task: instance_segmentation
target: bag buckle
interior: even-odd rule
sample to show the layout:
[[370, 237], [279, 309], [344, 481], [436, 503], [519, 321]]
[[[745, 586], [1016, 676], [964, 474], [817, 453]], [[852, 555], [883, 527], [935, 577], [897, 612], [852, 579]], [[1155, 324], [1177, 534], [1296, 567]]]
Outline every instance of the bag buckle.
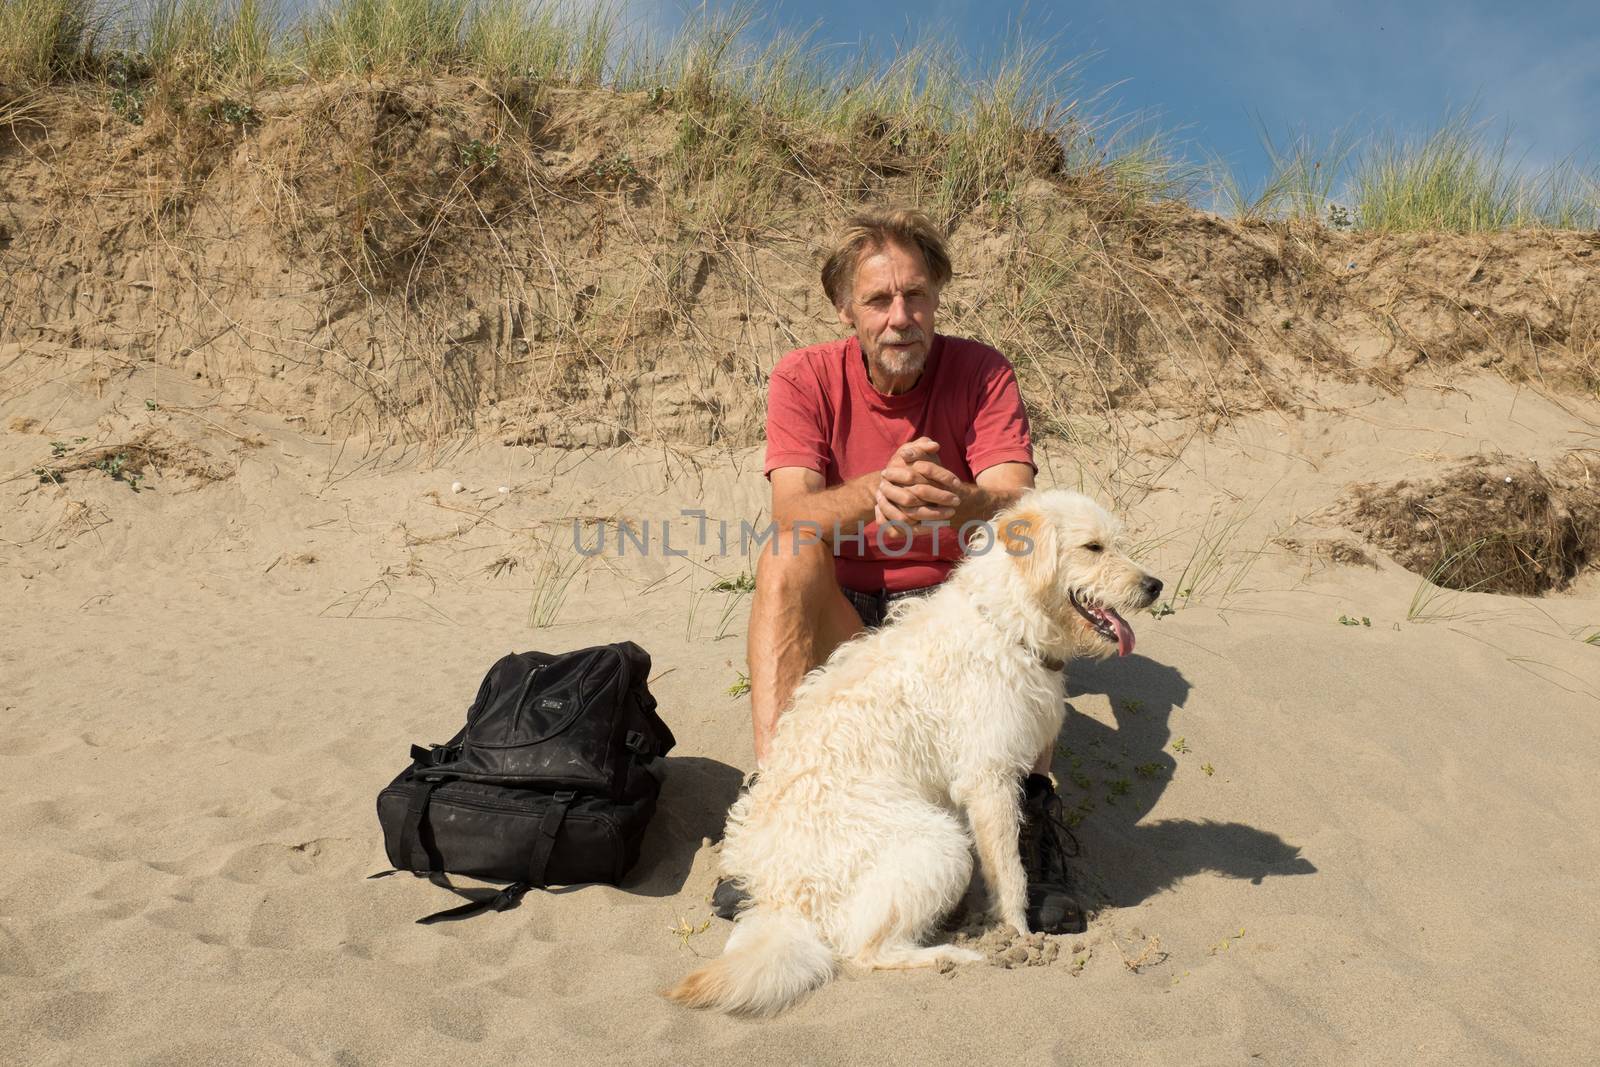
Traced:
[[651, 755], [652, 747], [645, 735], [639, 731], [629, 731], [626, 736], [625, 747], [639, 755], [647, 757]]
[[452, 762], [460, 756], [460, 747], [448, 746], [434, 746], [427, 748], [412, 744], [410, 753], [413, 761], [413, 773], [424, 780], [443, 781], [443, 777], [429, 774], [428, 772], [442, 765]]

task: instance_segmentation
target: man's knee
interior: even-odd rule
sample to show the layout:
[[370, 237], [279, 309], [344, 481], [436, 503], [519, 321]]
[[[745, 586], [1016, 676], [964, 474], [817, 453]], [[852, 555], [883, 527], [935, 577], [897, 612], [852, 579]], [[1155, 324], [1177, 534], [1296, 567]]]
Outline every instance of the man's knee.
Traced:
[[756, 591], [788, 597], [836, 584], [833, 556], [830, 548], [811, 528], [781, 528], [771, 543], [762, 550], [757, 560], [756, 575]]

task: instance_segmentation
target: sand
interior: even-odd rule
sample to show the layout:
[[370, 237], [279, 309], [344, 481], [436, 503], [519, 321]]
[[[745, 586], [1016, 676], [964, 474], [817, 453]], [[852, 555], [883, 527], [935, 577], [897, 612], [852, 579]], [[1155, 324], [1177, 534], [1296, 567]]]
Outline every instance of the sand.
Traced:
[[[1567, 589], [1538, 599], [1430, 591], [1376, 549], [1363, 567], [1359, 539], [1329, 518], [1344, 487], [1486, 450], [1539, 458], [1596, 438], [1600, 404], [1547, 398], [1484, 376], [1449, 390], [1363, 391], [1355, 386], [1303, 418], [1251, 415], [1206, 436], [1146, 419], [1118, 450], [1047, 448], [1040, 482], [1084, 488], [1122, 513], [1145, 560], [1179, 594], [1170, 615], [1138, 618], [1135, 656], [1070, 669], [1069, 712], [1056, 767], [1084, 847], [1078, 867], [1096, 911], [1085, 935], [1019, 943], [989, 935], [994, 962], [937, 973], [846, 975], [770, 1022], [681, 1011], [656, 992], [720, 948], [731, 927], [709, 915], [721, 814], [751, 761], [747, 700], [729, 693], [743, 668], [746, 599], [710, 587], [750, 566], [673, 530], [690, 555], [581, 559], [570, 548], [572, 518], [659, 522], [686, 507], [757, 521], [766, 500], [757, 451], [647, 447], [576, 451], [467, 439], [436, 449], [367, 449], [204, 394], [186, 377], [143, 366], [98, 383], [46, 374], [13, 349], [0, 393], [0, 723], [0, 1020], [9, 1062], [34, 1064], [385, 1063], [1545, 1063], [1586, 1061], [1600, 1039], [1593, 1003], [1600, 948], [1591, 901], [1600, 883], [1600, 646], [1600, 585], [1591, 569]], [[423, 880], [365, 877], [386, 867], [373, 802], [414, 743], [448, 738], [491, 661], [509, 650], [558, 650], [635, 639], [655, 658], [651, 686], [678, 740], [642, 862], [622, 887], [590, 886], [529, 896], [517, 910], [424, 928], [412, 920], [451, 901]], [[32, 469], [97, 447], [165, 441], [133, 475], [83, 467], [42, 483]]]

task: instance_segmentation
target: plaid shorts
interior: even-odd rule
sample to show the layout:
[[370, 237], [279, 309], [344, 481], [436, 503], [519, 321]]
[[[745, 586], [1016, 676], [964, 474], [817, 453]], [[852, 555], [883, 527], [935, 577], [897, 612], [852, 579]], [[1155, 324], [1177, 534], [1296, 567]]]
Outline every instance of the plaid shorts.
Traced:
[[875, 592], [865, 592], [846, 587], [841, 587], [843, 593], [855, 609], [866, 627], [870, 629], [881, 627], [892, 603], [907, 598], [924, 596], [938, 589], [938, 584], [914, 589], [895, 591], [879, 590]]

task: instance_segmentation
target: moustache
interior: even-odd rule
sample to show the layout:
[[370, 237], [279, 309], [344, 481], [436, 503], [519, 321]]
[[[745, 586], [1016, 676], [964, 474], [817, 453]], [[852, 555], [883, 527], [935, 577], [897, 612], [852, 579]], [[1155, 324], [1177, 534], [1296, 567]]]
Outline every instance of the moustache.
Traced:
[[881, 344], [902, 345], [922, 342], [924, 338], [919, 329], [902, 335], [893, 333], [886, 333], [880, 336], [879, 340]]

